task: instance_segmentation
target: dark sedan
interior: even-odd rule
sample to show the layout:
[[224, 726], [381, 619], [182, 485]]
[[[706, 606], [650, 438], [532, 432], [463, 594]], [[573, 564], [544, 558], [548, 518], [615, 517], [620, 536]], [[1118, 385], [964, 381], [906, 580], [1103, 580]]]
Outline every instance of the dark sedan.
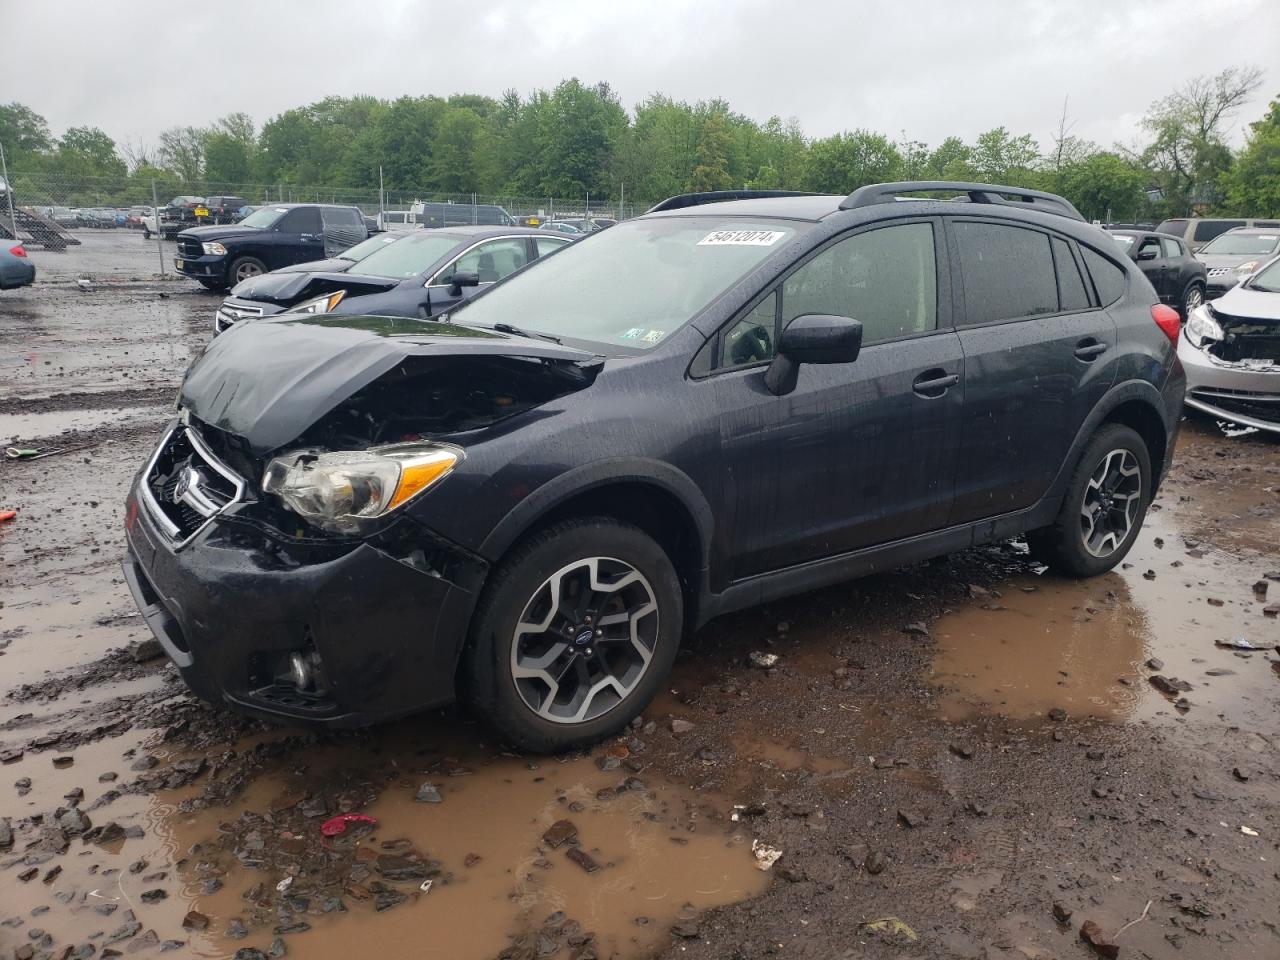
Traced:
[[439, 315], [486, 286], [503, 279], [537, 258], [548, 255], [572, 242], [568, 236], [557, 236], [529, 227], [462, 226], [380, 235], [365, 242], [383, 241], [385, 245], [360, 261], [358, 270], [279, 271], [240, 282], [219, 309], [214, 323], [217, 334], [239, 320], [273, 315], [289, 310], [314, 314], [382, 315], [424, 318]]
[[1110, 233], [1151, 282], [1162, 302], [1179, 310], [1184, 318], [1204, 301], [1207, 280], [1205, 266], [1193, 256], [1182, 239], [1153, 232], [1134, 230], [1111, 230]]

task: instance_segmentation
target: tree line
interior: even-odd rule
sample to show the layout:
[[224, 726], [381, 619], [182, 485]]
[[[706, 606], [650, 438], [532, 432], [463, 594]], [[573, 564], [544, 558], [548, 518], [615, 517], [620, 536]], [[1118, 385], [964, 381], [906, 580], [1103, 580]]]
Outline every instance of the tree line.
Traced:
[[153, 178], [189, 184], [293, 184], [378, 189], [380, 173], [388, 191], [450, 193], [653, 200], [684, 192], [738, 188], [789, 189], [845, 193], [867, 183], [905, 179], [974, 180], [1045, 189], [1067, 196], [1089, 219], [1135, 220], [1203, 213], [1280, 216], [1280, 98], [1249, 129], [1243, 147], [1233, 150], [1227, 141], [1237, 114], [1261, 85], [1261, 70], [1243, 66], [1189, 81], [1151, 105], [1141, 122], [1137, 143], [1105, 147], [1076, 136], [1066, 103], [1049, 144], [999, 126], [968, 141], [952, 136], [935, 145], [858, 128], [821, 138], [808, 137], [795, 119], [756, 122], [718, 99], [689, 103], [655, 93], [629, 112], [607, 82], [588, 86], [573, 78], [526, 96], [511, 90], [499, 99], [479, 95], [405, 96], [389, 101], [367, 96], [332, 97], [285, 111], [259, 127], [247, 113], [231, 114], [208, 126], [166, 129], [155, 144], [119, 142], [97, 127], [75, 127], [54, 138], [45, 119], [23, 103], [0, 104], [0, 140], [16, 173], [147, 182]]

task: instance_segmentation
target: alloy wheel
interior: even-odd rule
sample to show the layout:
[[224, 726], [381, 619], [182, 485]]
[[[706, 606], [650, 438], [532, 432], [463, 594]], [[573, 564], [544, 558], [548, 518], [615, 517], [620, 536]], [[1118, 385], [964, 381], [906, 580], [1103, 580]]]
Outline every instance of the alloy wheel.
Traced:
[[1105, 558], [1116, 552], [1127, 539], [1138, 516], [1143, 491], [1141, 468], [1135, 455], [1127, 449], [1120, 448], [1108, 452], [1099, 462], [1087, 484], [1081, 509], [1080, 532], [1085, 549], [1094, 557]]
[[565, 565], [545, 580], [528, 601], [514, 630], [510, 668], [517, 691], [527, 707], [542, 719], [563, 724], [588, 722], [604, 715], [627, 698], [647, 671], [657, 645], [659, 614], [655, 591], [647, 579], [629, 563], [610, 557], [589, 557]]
[[244, 262], [237, 265], [234, 272], [234, 278], [237, 283], [246, 279], [261, 275], [264, 271], [256, 264], [249, 262]]
[[1184, 314], [1188, 316], [1194, 310], [1204, 303], [1204, 294], [1200, 287], [1194, 286], [1186, 293], [1184, 308]]

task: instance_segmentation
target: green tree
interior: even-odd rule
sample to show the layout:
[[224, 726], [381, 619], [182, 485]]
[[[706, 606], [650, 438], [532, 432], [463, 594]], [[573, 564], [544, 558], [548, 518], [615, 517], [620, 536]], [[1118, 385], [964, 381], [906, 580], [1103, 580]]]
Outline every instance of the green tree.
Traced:
[[979, 135], [973, 147], [969, 161], [978, 177], [985, 182], [1027, 187], [1040, 186], [1040, 178], [1036, 169], [1039, 159], [1038, 146], [1030, 135], [1013, 136], [1001, 125]]
[[1195, 205], [1207, 205], [1217, 199], [1216, 185], [1230, 167], [1232, 156], [1225, 142], [1226, 124], [1260, 86], [1263, 74], [1256, 67], [1228, 68], [1214, 76], [1193, 78], [1173, 93], [1153, 104], [1142, 122], [1151, 139], [1140, 153], [1140, 161], [1151, 170], [1154, 181], [1162, 191], [1168, 211], [1173, 215], [1187, 215]]
[[11, 171], [18, 169], [26, 170], [38, 165], [54, 144], [46, 119], [25, 105], [15, 102], [0, 105], [0, 145], [4, 148], [6, 159]]
[[126, 165], [117, 153], [115, 143], [106, 133], [95, 127], [73, 127], [68, 130], [58, 142], [57, 150], [53, 160], [54, 169], [63, 176], [76, 177], [111, 177], [123, 179], [126, 174]]
[[1280, 98], [1270, 102], [1268, 111], [1262, 119], [1251, 124], [1245, 145], [1232, 168], [1222, 176], [1221, 183], [1227, 210], [1241, 216], [1264, 217], [1280, 217]]
[[1146, 201], [1147, 172], [1127, 159], [1114, 152], [1100, 151], [1085, 157], [1077, 158], [1063, 166], [1060, 172], [1062, 194], [1074, 204], [1087, 219], [1128, 221], [1137, 219], [1144, 209]]
[[602, 83], [588, 87], [574, 77], [559, 84], [538, 111], [536, 143], [540, 191], [554, 196], [577, 197], [588, 192], [602, 196], [611, 191], [607, 176], [612, 151], [627, 123], [626, 113], [608, 84]]
[[721, 117], [712, 117], [703, 125], [695, 154], [696, 164], [692, 172], [690, 186], [693, 191], [701, 192], [730, 189], [734, 184], [729, 172], [729, 153], [731, 145], [731, 137], [727, 125]]
[[493, 164], [492, 135], [485, 122], [472, 108], [449, 105], [445, 107], [436, 124], [431, 149], [431, 180], [436, 189], [454, 193], [471, 192], [486, 192], [493, 187], [495, 172]]
[[832, 193], [849, 193], [862, 185], [899, 179], [903, 159], [895, 145], [882, 135], [864, 130], [855, 130], [815, 141], [810, 145], [804, 178], [807, 189]]
[[168, 128], [160, 134], [158, 155], [164, 165], [178, 175], [185, 184], [193, 184], [201, 178], [204, 166], [204, 149], [205, 133], [194, 126]]

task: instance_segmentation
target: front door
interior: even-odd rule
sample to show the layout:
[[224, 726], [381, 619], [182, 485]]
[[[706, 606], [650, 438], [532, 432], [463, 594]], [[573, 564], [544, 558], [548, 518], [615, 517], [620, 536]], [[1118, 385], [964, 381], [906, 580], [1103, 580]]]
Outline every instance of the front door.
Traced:
[[1134, 255], [1136, 262], [1155, 290], [1161, 302], [1168, 303], [1172, 302], [1170, 288], [1170, 263], [1166, 257], [1159, 238], [1151, 235], [1140, 239]]
[[[964, 370], [959, 338], [951, 328], [948, 286], [939, 287], [940, 225], [927, 219], [870, 228], [829, 243], [719, 333], [715, 394], [720, 416], [725, 496], [730, 522], [726, 535], [733, 579], [940, 529], [948, 518], [960, 431]], [[796, 316], [815, 313], [851, 316], [864, 324], [864, 348], [855, 363], [801, 366], [795, 391], [778, 397], [766, 390], [763, 377], [781, 329]]]
[[1029, 506], [1044, 494], [1061, 467], [1079, 428], [1115, 378], [1116, 326], [1089, 294], [1073, 242], [1041, 231], [1002, 223], [966, 220], [949, 223], [959, 266], [957, 323], [965, 360], [965, 404], [952, 524], [1001, 515]]
[[[435, 316], [447, 311], [493, 283], [505, 278], [527, 264], [531, 258], [529, 245], [525, 236], [494, 239], [482, 242], [471, 248], [429, 280], [427, 285], [428, 303], [428, 315]], [[454, 273], [475, 273], [478, 278], [478, 285], [458, 286], [453, 283]]]

